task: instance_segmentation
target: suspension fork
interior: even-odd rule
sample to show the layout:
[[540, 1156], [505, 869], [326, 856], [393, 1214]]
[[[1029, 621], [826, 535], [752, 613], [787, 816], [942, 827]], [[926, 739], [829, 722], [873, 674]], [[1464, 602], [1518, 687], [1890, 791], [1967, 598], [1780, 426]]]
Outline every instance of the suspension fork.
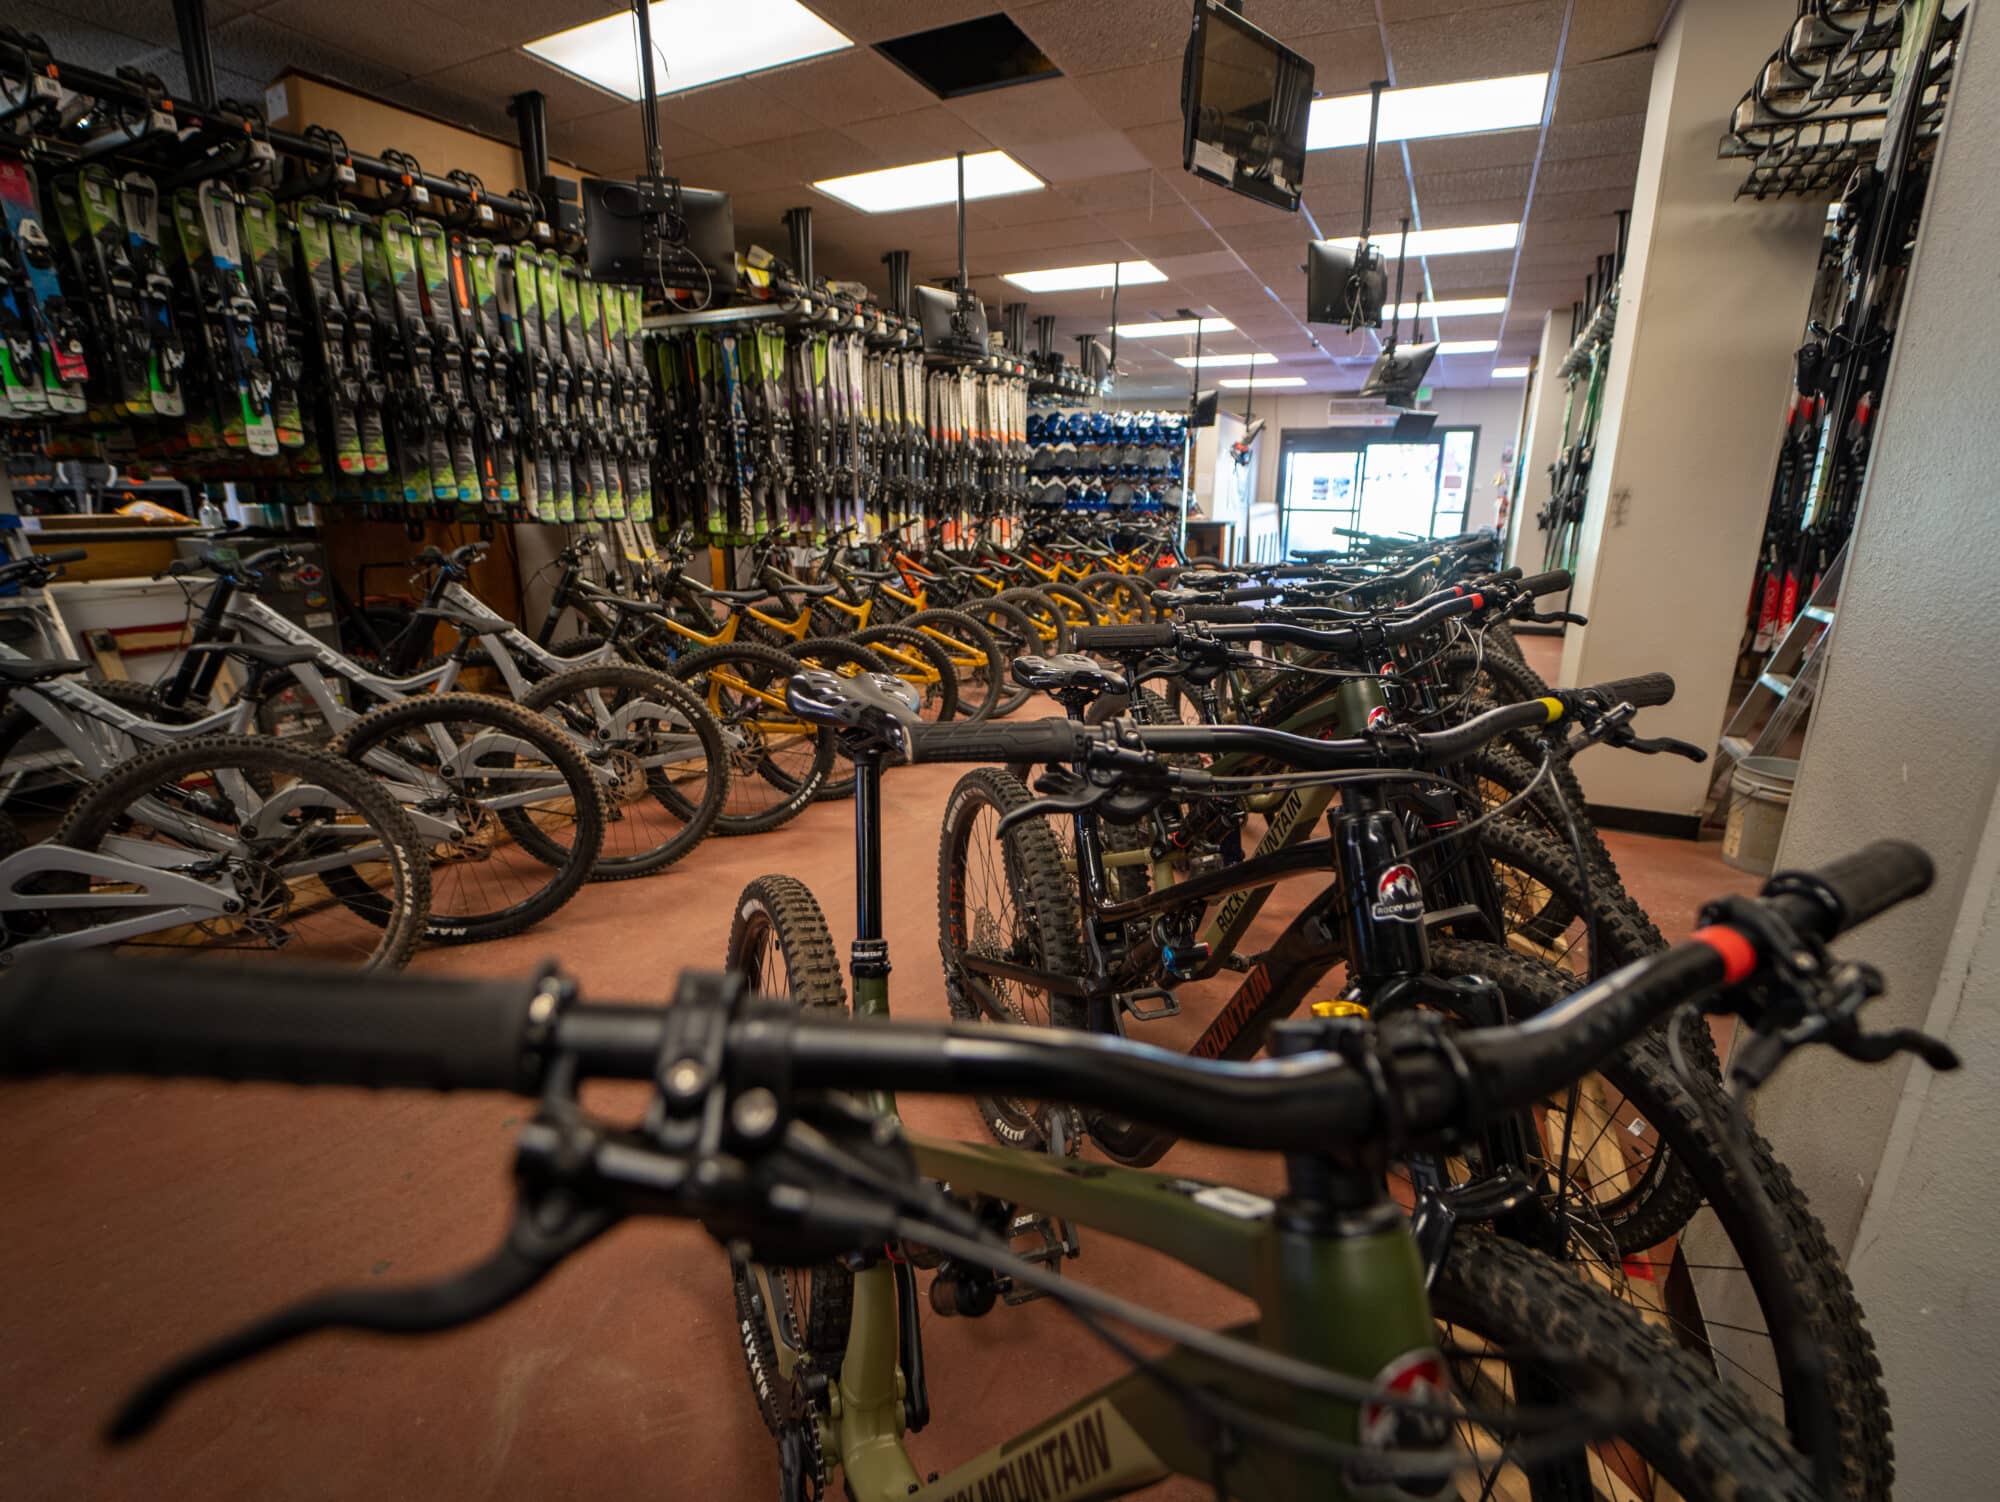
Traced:
[[[192, 703], [205, 703], [224, 664], [224, 653], [194, 653], [186, 650], [161, 696], [164, 705], [178, 710]], [[225, 640], [229, 633], [226, 621], [227, 608], [237, 588], [236, 582], [225, 575], [218, 575], [214, 586], [190, 633], [188, 646]]]

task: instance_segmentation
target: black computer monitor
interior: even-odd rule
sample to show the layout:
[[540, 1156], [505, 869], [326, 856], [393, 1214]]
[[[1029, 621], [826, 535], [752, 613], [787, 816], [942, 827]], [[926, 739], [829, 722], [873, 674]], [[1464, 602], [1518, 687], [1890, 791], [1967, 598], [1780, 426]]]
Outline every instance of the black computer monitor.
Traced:
[[954, 290], [927, 285], [918, 285], [913, 288], [915, 307], [921, 326], [924, 352], [966, 358], [982, 358], [989, 352], [989, 329], [984, 304], [968, 293], [962, 300]]
[[1195, 398], [1189, 424], [1193, 428], [1201, 428], [1212, 427], [1216, 425], [1219, 408], [1219, 388], [1198, 392]]
[[1369, 247], [1345, 247], [1325, 240], [1308, 244], [1306, 322], [1340, 326], [1350, 330], [1361, 327], [1380, 328], [1388, 283], [1381, 253]]
[[1437, 420], [1437, 414], [1433, 412], [1404, 411], [1399, 413], [1391, 435], [1393, 441], [1401, 443], [1420, 442], [1430, 437]]
[[1196, 0], [1183, 70], [1184, 167], [1190, 172], [1242, 194], [1293, 212], [1298, 208], [1303, 178], [1309, 110], [1313, 95], [1314, 66], [1217, 0]]
[[1359, 394], [1363, 397], [1382, 397], [1392, 406], [1406, 405], [1413, 400], [1439, 348], [1435, 340], [1383, 349]]
[[607, 281], [689, 290], [707, 296], [711, 306], [726, 302], [737, 286], [732, 199], [725, 192], [679, 187], [668, 182], [632, 182], [585, 178], [582, 191], [589, 270], [594, 277]]

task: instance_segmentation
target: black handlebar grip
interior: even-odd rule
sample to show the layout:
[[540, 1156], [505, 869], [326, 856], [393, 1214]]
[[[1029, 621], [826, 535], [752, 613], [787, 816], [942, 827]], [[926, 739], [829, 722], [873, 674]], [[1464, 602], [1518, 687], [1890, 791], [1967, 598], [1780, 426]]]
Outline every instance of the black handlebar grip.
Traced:
[[1172, 625], [1156, 623], [1135, 623], [1076, 628], [1072, 634], [1075, 649], [1080, 652], [1100, 651], [1114, 653], [1172, 647], [1175, 637]]
[[1014, 724], [921, 724], [911, 728], [912, 761], [919, 762], [969, 762], [990, 763], [1074, 761], [1092, 734], [1087, 728], [1064, 719], [1051, 718]]
[[292, 1083], [533, 1091], [537, 1083], [527, 1066], [530, 1016], [540, 988], [538, 981], [419, 978], [339, 969], [193, 962], [148, 963], [143, 988], [134, 986], [134, 960], [45, 952], [20, 955], [0, 989], [0, 1074], [65, 1071], [266, 1080]]
[[[1819, 936], [1824, 939], [1861, 924], [1901, 902], [1926, 892], [1934, 882], [1935, 868], [1927, 852], [1911, 842], [1889, 839], [1875, 842], [1814, 870], [1777, 873], [1766, 886], [1765, 895], [1827, 894], [1837, 902], [1840, 912], [1826, 915], [1832, 926]], [[1824, 912], [1824, 902], [1815, 905]]]
[[1183, 619], [1189, 622], [1199, 622], [1213, 624], [1258, 624], [1271, 619], [1269, 613], [1246, 606], [1201, 604], [1183, 607], [1180, 613]]
[[1567, 590], [1572, 586], [1572, 576], [1569, 571], [1558, 569], [1519, 579], [1519, 591], [1534, 598]]
[[1243, 586], [1219, 591], [1221, 601], [1237, 603], [1275, 599], [1281, 597], [1285, 592], [1282, 588], [1271, 586]]
[[1316, 578], [1324, 571], [1321, 565], [1309, 563], [1281, 565], [1259, 571], [1272, 579], [1307, 578]]
[[34, 553], [33, 560], [44, 564], [55, 565], [86, 561], [90, 555], [87, 550], [79, 547]]
[[1625, 679], [1614, 680], [1588, 687], [1581, 691], [1599, 696], [1606, 704], [1627, 702], [1638, 708], [1666, 705], [1674, 699], [1676, 686], [1671, 676], [1664, 673], [1653, 673]]

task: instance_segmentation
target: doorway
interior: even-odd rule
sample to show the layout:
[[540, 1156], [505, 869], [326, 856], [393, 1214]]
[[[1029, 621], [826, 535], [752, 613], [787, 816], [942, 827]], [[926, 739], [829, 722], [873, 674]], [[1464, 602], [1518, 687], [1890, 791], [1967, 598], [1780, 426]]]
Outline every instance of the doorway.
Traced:
[[1418, 538], [1452, 536], [1462, 531], [1477, 443], [1477, 427], [1436, 428], [1422, 441], [1399, 441], [1380, 429], [1331, 429], [1283, 434], [1280, 485], [1282, 547], [1285, 553], [1346, 548], [1348, 540], [1341, 529]]

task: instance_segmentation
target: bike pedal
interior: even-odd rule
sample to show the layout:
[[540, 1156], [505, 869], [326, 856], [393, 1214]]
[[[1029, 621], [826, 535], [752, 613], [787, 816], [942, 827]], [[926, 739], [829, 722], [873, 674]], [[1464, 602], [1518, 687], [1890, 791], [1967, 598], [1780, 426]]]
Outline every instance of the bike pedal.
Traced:
[[[1145, 988], [1121, 993], [1116, 997], [1119, 1010], [1136, 1021], [1145, 1022], [1178, 1016], [1181, 1010], [1172, 992], [1159, 988]], [[1160, 997], [1163, 1005], [1149, 1009], [1138, 1004], [1142, 999]]]

